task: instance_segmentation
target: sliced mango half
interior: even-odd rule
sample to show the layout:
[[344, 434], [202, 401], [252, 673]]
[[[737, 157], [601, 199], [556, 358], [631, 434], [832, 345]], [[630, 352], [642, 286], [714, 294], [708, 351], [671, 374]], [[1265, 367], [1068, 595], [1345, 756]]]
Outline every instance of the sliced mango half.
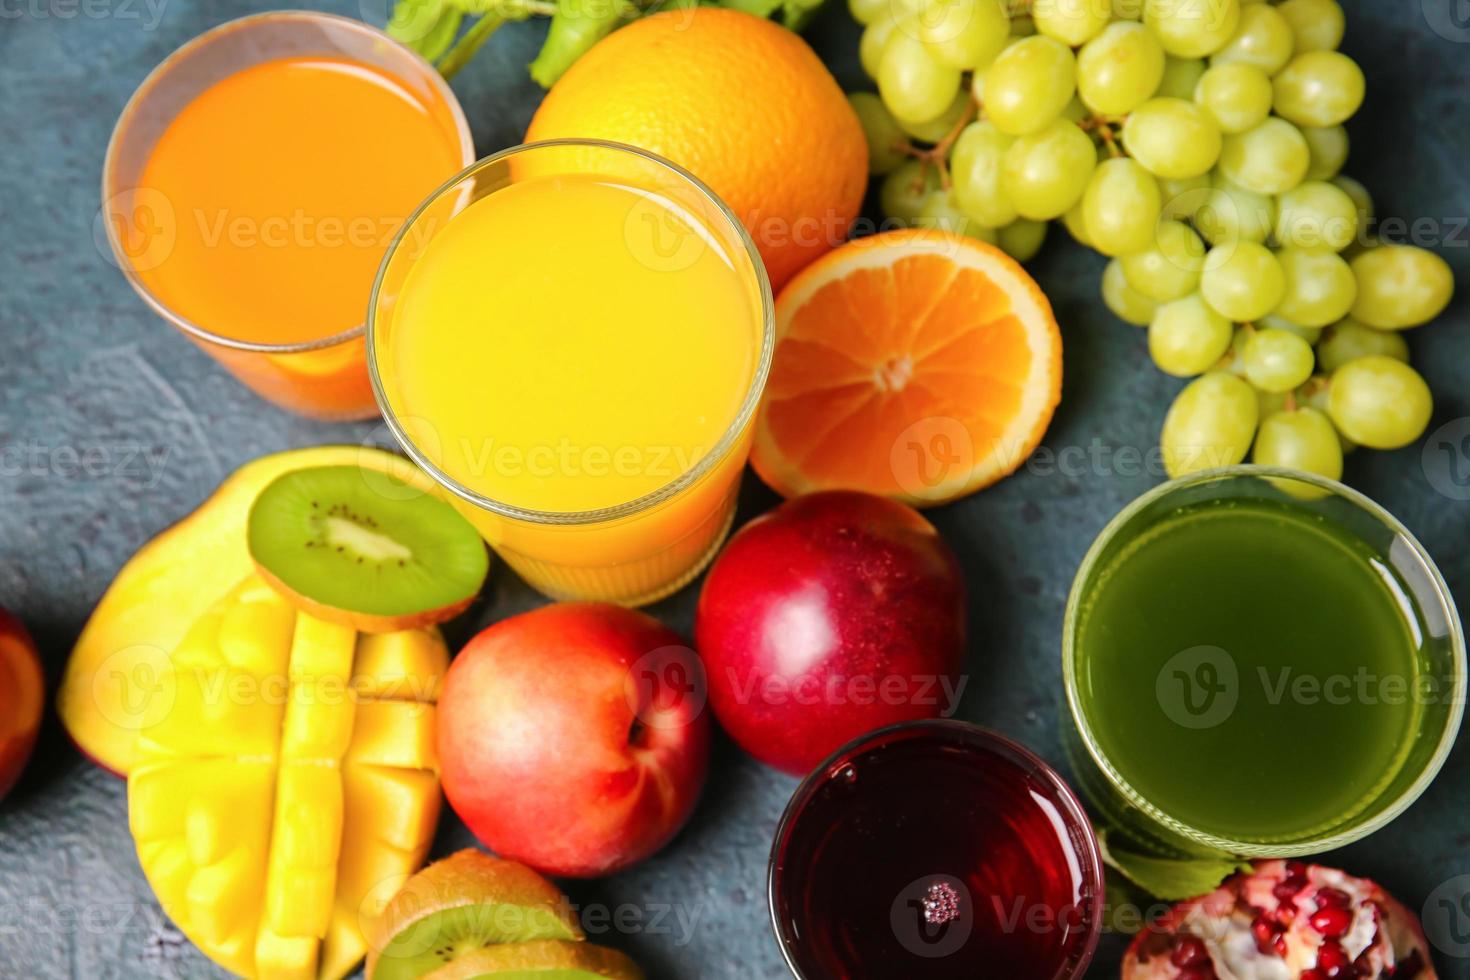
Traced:
[[379, 913], [406, 878], [422, 865], [434, 833], [441, 800], [433, 729], [437, 696], [449, 655], [436, 628], [370, 637], [299, 612], [264, 582], [252, 575], [196, 620], [155, 676], [155, 699], [148, 722], [138, 729], [128, 786], [129, 818], [140, 863], [165, 912], [208, 957], [238, 976], [266, 980], [337, 980], [352, 971], [368, 949], [361, 924]]

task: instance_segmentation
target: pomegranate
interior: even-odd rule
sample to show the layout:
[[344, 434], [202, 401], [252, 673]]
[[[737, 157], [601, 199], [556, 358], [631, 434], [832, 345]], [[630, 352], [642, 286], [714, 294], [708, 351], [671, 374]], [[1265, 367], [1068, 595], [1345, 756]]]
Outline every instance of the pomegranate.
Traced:
[[1339, 870], [1300, 862], [1275, 860], [1256, 863], [1252, 872], [1235, 875], [1210, 894], [1178, 904], [1136, 937], [1124, 961], [1121, 980], [1438, 980], [1419, 921], [1409, 910], [1371, 881], [1352, 877]]

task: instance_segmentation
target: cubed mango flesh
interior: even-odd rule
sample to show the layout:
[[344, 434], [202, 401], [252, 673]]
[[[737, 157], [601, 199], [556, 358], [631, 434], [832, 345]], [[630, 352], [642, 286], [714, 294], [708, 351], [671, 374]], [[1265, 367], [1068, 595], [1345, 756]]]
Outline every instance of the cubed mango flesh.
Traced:
[[434, 737], [434, 703], [449, 656], [437, 629], [369, 637], [299, 612], [253, 575], [196, 620], [159, 673], [156, 690], [167, 705], [139, 729], [128, 786], [129, 818], [140, 862], [166, 914], [206, 955], [238, 976], [263, 980], [337, 980], [350, 972], [367, 952], [360, 919], [383, 906], [404, 878], [422, 865], [433, 836], [441, 801]]

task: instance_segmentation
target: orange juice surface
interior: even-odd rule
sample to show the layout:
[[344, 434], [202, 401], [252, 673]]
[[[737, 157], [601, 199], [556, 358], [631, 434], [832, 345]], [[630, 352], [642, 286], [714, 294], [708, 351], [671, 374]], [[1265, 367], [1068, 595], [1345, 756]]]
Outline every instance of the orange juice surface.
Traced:
[[210, 332], [245, 341], [285, 344], [321, 339], [363, 324], [374, 274], [394, 234], [421, 200], [463, 166], [462, 152], [446, 106], [427, 104], [399, 80], [375, 67], [342, 59], [302, 57], [265, 62], [227, 77], [206, 89], [181, 111], [158, 140], [139, 181], [169, 213], [157, 217], [173, 230], [173, 244], [161, 261], [136, 269], [145, 286], [168, 308]]
[[757, 368], [762, 324], [754, 276], [744, 256], [732, 256], [696, 217], [662, 194], [604, 177], [574, 174], [532, 177], [483, 197], [456, 215], [422, 248], [396, 300], [379, 362], [391, 403], [415, 440], [449, 476], [487, 497], [522, 508], [559, 512], [592, 510], [627, 503], [670, 483], [715, 449], [739, 413]]

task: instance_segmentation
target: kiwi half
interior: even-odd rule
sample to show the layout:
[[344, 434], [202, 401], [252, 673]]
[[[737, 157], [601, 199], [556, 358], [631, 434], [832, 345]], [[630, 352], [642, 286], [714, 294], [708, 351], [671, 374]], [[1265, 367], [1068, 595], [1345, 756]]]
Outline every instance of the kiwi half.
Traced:
[[409, 879], [378, 915], [363, 923], [369, 951], [365, 975], [369, 980], [416, 980], [457, 961], [500, 944], [552, 939], [578, 944], [585, 938], [577, 919], [561, 892], [541, 875], [516, 862], [497, 859], [475, 849], [466, 849], [427, 867]]
[[262, 576], [296, 605], [313, 615], [372, 634], [424, 627], [453, 618], [469, 606], [480, 590], [490, 567], [487, 549], [475, 528], [450, 505], [384, 473], [368, 473], [357, 466], [329, 466], [289, 471], [266, 486], [253, 503], [246, 528], [249, 551]]
[[584, 943], [548, 940], [487, 947], [477, 950], [425, 975], [424, 980], [643, 980], [644, 974], [633, 961], [619, 951]]

